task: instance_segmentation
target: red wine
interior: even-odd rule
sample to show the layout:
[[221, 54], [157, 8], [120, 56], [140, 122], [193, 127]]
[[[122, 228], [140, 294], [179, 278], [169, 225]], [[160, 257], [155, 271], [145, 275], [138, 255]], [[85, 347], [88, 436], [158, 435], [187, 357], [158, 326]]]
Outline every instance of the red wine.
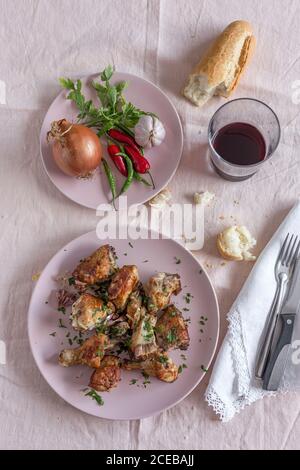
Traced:
[[225, 126], [218, 131], [213, 141], [213, 146], [216, 151], [222, 158], [230, 163], [241, 165], [251, 165], [263, 161], [266, 155], [266, 144], [264, 138], [258, 129], [254, 126], [247, 123], [235, 122]]

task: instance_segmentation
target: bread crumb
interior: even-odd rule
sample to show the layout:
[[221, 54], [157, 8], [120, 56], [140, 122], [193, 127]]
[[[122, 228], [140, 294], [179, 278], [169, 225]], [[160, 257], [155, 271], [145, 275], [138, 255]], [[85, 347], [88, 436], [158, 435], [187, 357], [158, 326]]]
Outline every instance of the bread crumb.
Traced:
[[40, 272], [33, 274], [32, 277], [32, 281], [37, 281], [39, 278], [41, 274]]
[[208, 206], [213, 200], [215, 198], [215, 194], [212, 193], [208, 191], [207, 191], [199, 193], [197, 192], [194, 193], [194, 202], [196, 205], [199, 204], [203, 204], [204, 206]]
[[252, 236], [247, 228], [243, 226], [234, 225], [226, 229], [218, 235], [217, 240], [217, 246], [220, 253], [223, 258], [230, 260], [243, 261], [241, 260], [253, 261], [257, 258], [249, 251], [256, 245], [256, 240]]

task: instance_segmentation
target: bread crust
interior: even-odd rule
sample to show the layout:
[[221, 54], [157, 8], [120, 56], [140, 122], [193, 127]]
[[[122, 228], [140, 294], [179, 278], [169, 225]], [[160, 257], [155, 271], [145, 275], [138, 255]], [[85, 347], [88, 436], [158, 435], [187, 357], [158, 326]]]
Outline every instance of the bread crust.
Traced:
[[[212, 95], [217, 95], [227, 97], [232, 93], [237, 86], [248, 62], [253, 53], [256, 41], [253, 35], [252, 26], [247, 21], [239, 20], [228, 25], [224, 31], [217, 38], [189, 77], [188, 84], [183, 92], [186, 97], [196, 104], [201, 105]], [[202, 78], [206, 82], [199, 85], [201, 91], [208, 96], [202, 103], [200, 98], [199, 102], [191, 96], [190, 87], [197, 78]]]
[[244, 257], [234, 256], [226, 250], [226, 248], [223, 242], [223, 237], [221, 232], [217, 237], [217, 247], [220, 254], [224, 259], [232, 261], [242, 261]]

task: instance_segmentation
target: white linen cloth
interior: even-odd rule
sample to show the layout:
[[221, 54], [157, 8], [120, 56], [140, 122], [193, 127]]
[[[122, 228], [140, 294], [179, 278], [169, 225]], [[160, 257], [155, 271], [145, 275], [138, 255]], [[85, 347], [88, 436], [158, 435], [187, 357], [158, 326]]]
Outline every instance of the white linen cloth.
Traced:
[[[207, 402], [219, 416], [222, 421], [228, 421], [243, 408], [266, 395], [274, 395], [276, 392], [268, 392], [263, 390], [260, 382], [255, 379], [255, 366], [259, 344], [276, 289], [276, 282], [274, 274], [274, 266], [280, 249], [287, 234], [300, 235], [300, 202], [298, 202], [287, 216], [261, 254], [228, 314], [229, 325], [227, 334], [217, 358], [205, 396]], [[291, 391], [299, 387], [300, 371], [300, 365], [292, 364], [290, 354], [283, 378], [280, 384], [279, 391]], [[300, 318], [297, 314], [293, 335], [293, 341], [300, 338]]]

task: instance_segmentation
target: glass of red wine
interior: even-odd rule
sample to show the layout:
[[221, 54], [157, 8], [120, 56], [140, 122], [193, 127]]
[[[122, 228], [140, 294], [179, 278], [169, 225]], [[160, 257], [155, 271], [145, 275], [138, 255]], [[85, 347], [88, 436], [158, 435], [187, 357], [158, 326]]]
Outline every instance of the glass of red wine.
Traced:
[[208, 134], [209, 146], [212, 165], [218, 174], [224, 178], [231, 181], [241, 181], [249, 178], [255, 174], [271, 157], [274, 153], [279, 143], [281, 131], [278, 117], [270, 107], [264, 103], [258, 100], [250, 98], [239, 98], [231, 101], [225, 104], [216, 111], [209, 123]]

